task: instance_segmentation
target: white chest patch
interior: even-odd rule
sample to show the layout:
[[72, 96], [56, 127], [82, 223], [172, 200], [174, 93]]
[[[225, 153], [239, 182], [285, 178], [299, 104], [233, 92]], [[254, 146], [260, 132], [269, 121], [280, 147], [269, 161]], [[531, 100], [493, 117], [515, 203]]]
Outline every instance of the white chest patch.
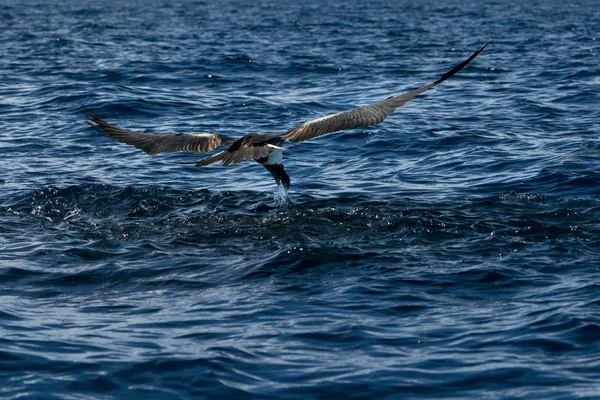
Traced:
[[282, 151], [280, 150], [274, 149], [269, 153], [268, 158], [265, 164], [265, 165], [282, 164]]

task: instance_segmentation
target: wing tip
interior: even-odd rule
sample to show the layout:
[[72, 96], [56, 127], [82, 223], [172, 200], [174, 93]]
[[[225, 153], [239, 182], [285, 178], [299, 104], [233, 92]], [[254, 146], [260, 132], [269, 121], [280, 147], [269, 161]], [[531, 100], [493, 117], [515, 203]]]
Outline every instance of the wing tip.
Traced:
[[84, 106], [83, 109], [83, 113], [86, 118], [90, 119], [93, 117], [97, 117], [95, 113], [89, 108], [86, 106]]
[[488, 42], [486, 43], [475, 51], [474, 54], [469, 58], [472, 60], [474, 58], [486, 48], [490, 43], [491, 42]]
[[491, 42], [487, 42], [487, 43], [477, 49], [473, 54], [451, 70], [444, 74], [437, 80], [433, 84], [432, 86], [435, 86], [440, 83], [446, 80], [454, 75], [465, 67], [483, 51]]
[[86, 106], [84, 106], [83, 111], [83, 113], [86, 119], [85, 122], [90, 126], [96, 129], [101, 129], [101, 126], [103, 123], [106, 124], [101, 118], [90, 109]]

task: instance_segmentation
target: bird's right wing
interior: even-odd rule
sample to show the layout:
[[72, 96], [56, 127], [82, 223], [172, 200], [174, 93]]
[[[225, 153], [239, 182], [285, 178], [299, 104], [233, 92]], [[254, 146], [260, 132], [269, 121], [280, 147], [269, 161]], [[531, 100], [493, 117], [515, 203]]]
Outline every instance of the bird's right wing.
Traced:
[[472, 61], [487, 45], [487, 43], [476, 51], [468, 58], [436, 80], [417, 89], [402, 95], [388, 98], [378, 102], [327, 116], [308, 121], [282, 135], [281, 138], [290, 141], [295, 142], [308, 140], [325, 134], [352, 128], [375, 125], [384, 121], [387, 116], [406, 103], [422, 93], [451, 77]]
[[104, 133], [112, 139], [122, 143], [134, 146], [151, 155], [162, 153], [177, 152], [193, 152], [202, 153], [211, 151], [220, 146], [230, 146], [237, 139], [218, 134], [153, 134], [141, 133], [127, 130], [116, 127], [108, 123], [89, 110], [85, 112], [88, 124], [98, 130]]

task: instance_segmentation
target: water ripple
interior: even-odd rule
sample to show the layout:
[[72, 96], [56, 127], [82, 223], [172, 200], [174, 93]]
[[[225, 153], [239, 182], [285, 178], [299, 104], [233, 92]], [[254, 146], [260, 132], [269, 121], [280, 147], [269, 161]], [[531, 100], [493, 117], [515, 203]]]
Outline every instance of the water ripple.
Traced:
[[[425, 397], [430, 398], [595, 398], [600, 377], [598, 275], [600, 239], [600, 165], [598, 161], [598, 11], [593, 1], [510, 5], [494, 1], [428, 4], [403, 1], [300, 3], [184, 0], [173, 4], [153, 1], [102, 5], [68, 1], [0, 4], [0, 56], [2, 129], [0, 135], [0, 274], [0, 369], [2, 398], [347, 398]], [[89, 106], [118, 126], [148, 132], [282, 133], [309, 119], [399, 94], [429, 81], [488, 40], [491, 44], [466, 70], [399, 110], [379, 126], [346, 131], [288, 147], [284, 159], [293, 184], [289, 192], [277, 192], [269, 173], [250, 163], [229, 167], [185, 168], [172, 162], [196, 160], [192, 154], [170, 154], [151, 157], [107, 139], [84, 125], [82, 111]]]

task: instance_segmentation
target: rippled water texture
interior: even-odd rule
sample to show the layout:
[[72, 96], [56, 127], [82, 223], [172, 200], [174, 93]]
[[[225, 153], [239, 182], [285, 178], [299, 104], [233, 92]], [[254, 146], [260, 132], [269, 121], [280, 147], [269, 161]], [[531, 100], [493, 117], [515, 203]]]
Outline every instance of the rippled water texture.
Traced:
[[[430, 2], [381, 0], [364, 2], [194, 1], [90, 1], [0, 2], [0, 397], [65, 399], [249, 397], [254, 398], [495, 398], [545, 399], [598, 398], [600, 391], [600, 98], [600, 8], [596, 2]], [[433, 80], [488, 41], [492, 44], [462, 72], [399, 110], [379, 126], [342, 132], [288, 146], [284, 162], [293, 182], [288, 201], [283, 201], [267, 171], [252, 163], [224, 168], [173, 165], [200, 157], [193, 154], [148, 155], [112, 141], [83, 124], [86, 105], [117, 126], [149, 132], [281, 133], [309, 119], [399, 94]]]

